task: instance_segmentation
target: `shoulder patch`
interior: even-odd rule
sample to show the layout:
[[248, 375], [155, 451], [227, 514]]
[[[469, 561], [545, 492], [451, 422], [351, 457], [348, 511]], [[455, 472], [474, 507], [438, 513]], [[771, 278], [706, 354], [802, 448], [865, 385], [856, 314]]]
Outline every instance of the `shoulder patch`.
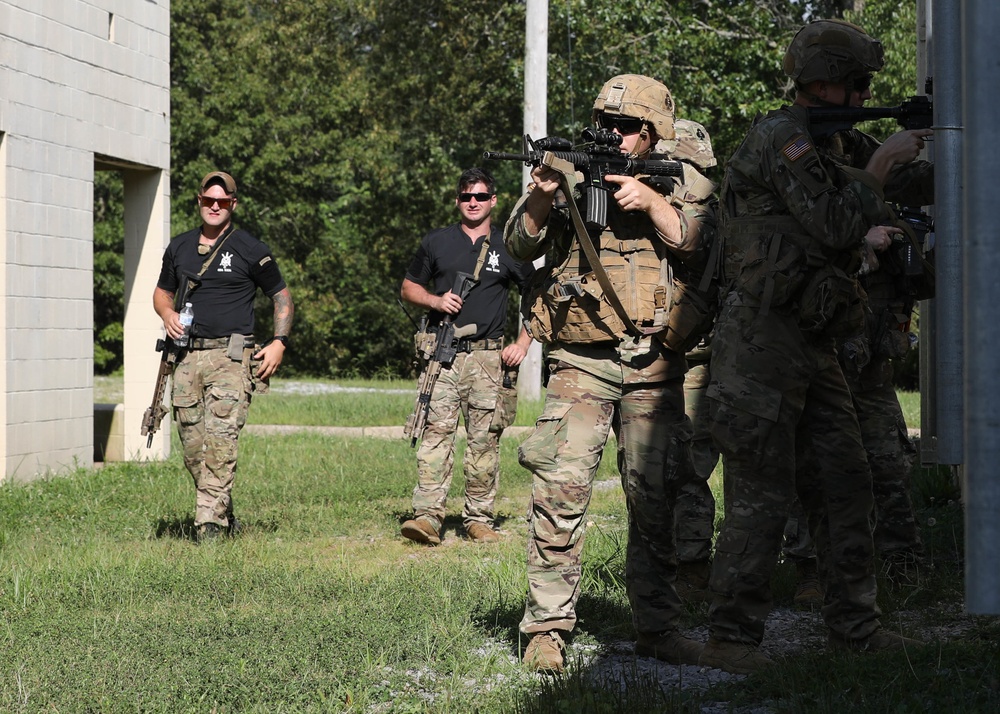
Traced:
[[259, 262], [259, 266], [262, 267], [272, 260], [272, 257], [269, 255], [262, 258]]
[[812, 145], [806, 135], [800, 134], [783, 147], [782, 152], [790, 162], [795, 162], [813, 148]]

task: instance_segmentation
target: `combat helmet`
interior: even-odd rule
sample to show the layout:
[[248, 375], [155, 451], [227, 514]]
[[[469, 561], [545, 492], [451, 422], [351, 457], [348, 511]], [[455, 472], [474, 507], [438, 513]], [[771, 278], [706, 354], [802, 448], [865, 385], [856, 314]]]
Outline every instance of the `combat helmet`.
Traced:
[[688, 161], [698, 168], [704, 170], [717, 165], [717, 161], [712, 148], [710, 136], [703, 125], [695, 121], [684, 119], [676, 119], [674, 123], [675, 139], [658, 141], [655, 149], [655, 153], [668, 155], [672, 159]]
[[659, 139], [674, 139], [674, 105], [669, 89], [663, 84], [647, 76], [632, 74], [614, 76], [604, 84], [593, 106], [592, 120], [596, 123], [600, 113], [638, 118], [652, 125]]
[[856, 25], [842, 20], [816, 20], [802, 27], [793, 38], [788, 47], [783, 62], [784, 71], [800, 88], [816, 80], [831, 82], [846, 82], [881, 70], [884, 65], [883, 45]]

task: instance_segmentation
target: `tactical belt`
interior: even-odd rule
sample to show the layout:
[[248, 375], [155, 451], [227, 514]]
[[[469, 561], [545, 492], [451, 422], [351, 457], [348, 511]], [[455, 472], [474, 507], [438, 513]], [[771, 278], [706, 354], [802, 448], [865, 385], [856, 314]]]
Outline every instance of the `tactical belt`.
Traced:
[[[230, 338], [191, 338], [187, 349], [192, 351], [216, 349], [228, 349]], [[255, 344], [253, 336], [244, 336], [244, 348], [253, 348]]]
[[465, 338], [461, 338], [454, 341], [454, 346], [458, 352], [469, 352], [483, 350], [498, 350], [502, 348], [503, 344], [503, 339], [487, 339], [475, 341], [471, 341]]

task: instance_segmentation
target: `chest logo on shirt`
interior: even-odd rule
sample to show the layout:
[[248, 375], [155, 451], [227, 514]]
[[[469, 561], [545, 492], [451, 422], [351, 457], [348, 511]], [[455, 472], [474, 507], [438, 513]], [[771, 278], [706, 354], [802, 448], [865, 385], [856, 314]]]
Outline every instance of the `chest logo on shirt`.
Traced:
[[500, 258], [498, 252], [494, 251], [489, 251], [486, 268], [490, 272], [500, 273]]
[[232, 266], [233, 254], [228, 252], [222, 254], [217, 272], [232, 272]]

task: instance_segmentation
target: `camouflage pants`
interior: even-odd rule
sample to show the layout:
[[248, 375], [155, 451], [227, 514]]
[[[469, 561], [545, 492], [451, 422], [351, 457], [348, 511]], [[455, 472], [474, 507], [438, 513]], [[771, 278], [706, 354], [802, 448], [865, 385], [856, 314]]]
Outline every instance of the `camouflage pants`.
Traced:
[[[712, 378], [708, 394], [711, 400], [712, 434], [723, 453], [725, 518], [717, 543], [711, 579], [714, 600], [710, 612], [710, 635], [716, 639], [759, 645], [771, 606], [770, 585], [790, 508], [796, 493], [809, 517], [827, 597], [822, 613], [828, 626], [845, 639], [862, 639], [879, 628], [870, 515], [872, 508], [871, 478], [849, 390], [836, 357], [834, 340], [807, 336], [800, 331], [796, 316], [773, 311], [762, 317], [755, 308], [744, 306], [731, 293], [717, 323], [711, 364]], [[796, 469], [796, 463], [807, 452], [815, 457], [816, 469]]]
[[618, 437], [618, 464], [629, 514], [626, 562], [626, 588], [637, 632], [654, 633], [675, 629], [681, 604], [673, 586], [676, 573], [672, 516], [678, 480], [690, 477], [689, 452], [690, 427], [683, 411], [681, 378], [661, 382], [638, 383], [626, 376], [618, 382], [608, 381], [560, 361], [549, 377], [545, 407], [532, 434], [523, 442], [519, 453], [521, 465], [533, 472], [533, 483], [527, 563], [529, 590], [520, 630], [526, 634], [556, 630], [571, 631], [576, 624], [586, 517], [594, 480], [610, 430], [614, 428]]
[[490, 430], [501, 379], [501, 360], [499, 350], [477, 350], [457, 354], [450, 369], [441, 370], [430, 403], [426, 428], [417, 452], [418, 482], [413, 493], [412, 504], [415, 515], [429, 517], [439, 529], [444, 521], [446, 499], [453, 477], [454, 453], [459, 414], [463, 416], [468, 438], [464, 456], [465, 502], [462, 517], [466, 525], [476, 522], [493, 525], [494, 507], [499, 481], [499, 440], [502, 432]]
[[708, 560], [711, 555], [715, 526], [716, 505], [714, 496], [709, 485], [709, 480], [719, 460], [720, 453], [712, 441], [709, 429], [709, 401], [704, 397], [710, 380], [709, 362], [694, 362], [689, 360], [689, 367], [684, 379], [685, 410], [693, 426], [691, 449], [695, 477], [680, 486], [675, 507], [676, 540], [677, 558], [679, 562], [696, 562]]
[[869, 390], [852, 387], [853, 399], [872, 476], [875, 506], [874, 515], [874, 539], [877, 553], [907, 551], [922, 554], [923, 549], [910, 494], [912, 469], [916, 450], [908, 435], [907, 428], [895, 390], [890, 381]]
[[226, 527], [232, 514], [232, 490], [236, 474], [239, 434], [247, 419], [251, 389], [246, 366], [228, 357], [226, 349], [188, 351], [173, 372], [172, 403], [177, 421], [185, 465], [193, 478], [196, 490], [195, 526], [211, 523]]

